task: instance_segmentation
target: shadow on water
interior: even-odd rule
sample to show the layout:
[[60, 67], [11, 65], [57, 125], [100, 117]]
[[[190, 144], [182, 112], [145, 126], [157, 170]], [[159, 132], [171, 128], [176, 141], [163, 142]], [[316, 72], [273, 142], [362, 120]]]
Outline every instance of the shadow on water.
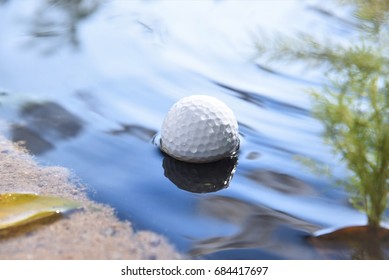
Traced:
[[254, 104], [260, 107], [264, 107], [270, 109], [276, 110], [280, 112], [300, 115], [305, 116], [309, 116], [310, 112], [303, 108], [294, 105], [279, 101], [261, 94], [242, 90], [229, 85], [214, 81], [214, 83], [220, 87], [229, 91], [237, 95], [237, 97], [251, 104]]
[[135, 137], [143, 141], [148, 142], [152, 139], [157, 132], [155, 130], [138, 125], [134, 124], [120, 124], [120, 128], [108, 131], [108, 133], [113, 135], [115, 136], [126, 135], [130, 135]]
[[309, 195], [313, 195], [317, 193], [312, 186], [299, 179], [295, 177], [290, 175], [269, 170], [256, 169], [251, 171], [247, 172], [246, 176], [257, 183], [270, 188], [277, 191], [288, 194]]
[[309, 5], [308, 4], [307, 9], [311, 10], [315, 12], [319, 15], [323, 16], [325, 19], [334, 20], [339, 23], [343, 25], [345, 25], [345, 30], [349, 30], [350, 26], [352, 28], [356, 28], [358, 27], [356, 22], [354, 22], [348, 19], [337, 15], [332, 11], [325, 8], [319, 6]]
[[234, 249], [253, 248], [274, 256], [274, 258], [321, 258], [306, 242], [305, 238], [320, 227], [303, 221], [283, 213], [258, 205], [249, 204], [233, 198], [218, 196], [212, 197], [207, 197], [201, 201], [201, 210], [203, 214], [236, 226], [237, 232], [227, 236], [218, 236], [201, 240], [195, 241], [193, 247], [189, 252], [191, 256], [205, 256], [223, 251], [230, 252]]
[[261, 63], [256, 63], [256, 67], [260, 70], [279, 77], [300, 83], [308, 85], [317, 86], [322, 86], [322, 84], [318, 82], [314, 82], [310, 80], [304, 79], [300, 77], [289, 75], [290, 74], [283, 73], [280, 71], [275, 70], [266, 65], [260, 64]]
[[22, 122], [13, 124], [11, 128], [11, 137], [14, 142], [23, 142], [25, 146], [32, 154], [39, 155], [44, 153], [54, 148], [57, 142], [64, 141], [78, 136], [83, 131], [83, 122], [76, 116], [58, 104], [50, 101], [49, 102], [37, 103], [33, 102], [23, 104], [19, 112], [19, 113]]

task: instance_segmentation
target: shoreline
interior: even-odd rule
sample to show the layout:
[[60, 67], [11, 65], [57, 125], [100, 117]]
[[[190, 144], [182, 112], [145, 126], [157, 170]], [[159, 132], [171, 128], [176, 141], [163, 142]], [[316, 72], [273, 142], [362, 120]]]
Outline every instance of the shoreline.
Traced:
[[78, 186], [71, 182], [71, 172], [66, 168], [55, 166], [44, 167], [39, 165], [23, 148], [13, 143], [0, 135], [0, 193], [19, 192], [55, 196], [71, 199], [81, 203], [83, 209], [73, 211], [68, 214], [58, 217], [32, 223], [25, 226], [0, 231], [0, 259], [73, 259], [77, 260], [86, 259], [92, 260], [97, 259], [137, 259], [141, 260], [152, 259], [180, 259], [184, 258], [164, 237], [156, 233], [148, 231], [134, 231], [130, 222], [118, 220], [112, 208], [108, 206], [94, 202], [88, 198], [82, 186]]

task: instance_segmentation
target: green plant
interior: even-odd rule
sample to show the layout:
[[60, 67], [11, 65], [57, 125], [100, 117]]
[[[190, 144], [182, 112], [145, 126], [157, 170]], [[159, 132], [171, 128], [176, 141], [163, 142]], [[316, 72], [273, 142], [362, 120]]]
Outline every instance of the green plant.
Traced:
[[337, 42], [327, 38], [319, 40], [314, 37], [304, 33], [292, 38], [284, 36], [273, 37], [270, 44], [261, 44], [256, 42], [257, 53], [262, 57], [266, 56], [272, 60], [305, 61], [309, 66], [323, 69], [327, 80], [326, 85], [318, 89], [309, 89], [314, 101], [313, 113], [324, 125], [325, 130], [324, 137], [346, 164], [350, 174], [343, 183], [352, 193], [351, 197], [353, 204], [367, 214], [369, 226], [373, 228], [378, 228], [384, 212], [387, 206], [389, 190], [389, 17], [389, 0], [338, 0], [339, 3], [353, 8], [353, 16], [352, 25], [357, 35], [348, 42]]

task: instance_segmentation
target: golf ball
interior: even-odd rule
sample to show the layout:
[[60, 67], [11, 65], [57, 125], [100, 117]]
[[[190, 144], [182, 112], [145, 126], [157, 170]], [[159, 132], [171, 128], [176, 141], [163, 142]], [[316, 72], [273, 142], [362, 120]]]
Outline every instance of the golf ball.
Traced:
[[231, 109], [226, 106], [223, 102], [213, 97], [202, 95], [193, 95], [182, 99], [174, 104], [163, 121], [161, 133], [161, 149], [170, 156], [182, 161], [197, 163], [202, 163], [216, 161], [224, 158], [233, 156], [239, 148], [239, 143], [238, 126], [237, 121]]

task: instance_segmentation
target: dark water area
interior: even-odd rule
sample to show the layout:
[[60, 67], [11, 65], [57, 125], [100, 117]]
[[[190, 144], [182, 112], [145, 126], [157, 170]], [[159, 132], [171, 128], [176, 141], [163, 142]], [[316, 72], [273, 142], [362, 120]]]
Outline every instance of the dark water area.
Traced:
[[[130, 220], [136, 229], [155, 231], [166, 236], [181, 252], [200, 259], [310, 259], [343, 258], [342, 254], [327, 254], [307, 241], [309, 237], [322, 230], [366, 223], [366, 218], [349, 204], [347, 193], [330, 180], [312, 173], [297, 160], [298, 155], [333, 166], [335, 174], [340, 177], [346, 171], [322, 141], [322, 125], [310, 115], [310, 98], [304, 89], [322, 85], [321, 73], [309, 73], [286, 63], [274, 70], [251, 59], [254, 52], [253, 35], [258, 31], [292, 33], [308, 29], [318, 36], [329, 33], [336, 38], [353, 35], [347, 23], [332, 22], [327, 16], [314, 10], [312, 5], [302, 1], [172, 1], [92, 1], [9, 0], [0, 2], [0, 131], [13, 141], [22, 141], [41, 163], [69, 167], [86, 187], [91, 198], [112, 206], [120, 219]], [[186, 164], [165, 156], [158, 148], [159, 131], [164, 117], [171, 106], [181, 98], [193, 94], [205, 94], [219, 98], [233, 110], [239, 123], [241, 146], [237, 160], [228, 160], [206, 165]]]

